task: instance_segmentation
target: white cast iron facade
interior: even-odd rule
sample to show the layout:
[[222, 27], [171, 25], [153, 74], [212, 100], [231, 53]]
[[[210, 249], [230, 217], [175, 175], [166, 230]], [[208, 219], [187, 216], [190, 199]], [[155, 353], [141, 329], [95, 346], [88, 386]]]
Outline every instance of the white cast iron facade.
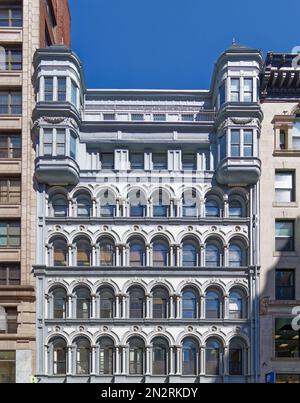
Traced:
[[37, 52], [35, 57], [37, 105], [34, 115], [33, 136], [36, 148], [36, 184], [38, 199], [37, 265], [34, 269], [37, 282], [37, 377], [42, 382], [259, 382], [259, 341], [258, 308], [259, 273], [259, 190], [257, 185], [260, 175], [259, 142], [262, 116], [257, 91], [262, 61], [259, 51], [234, 45], [221, 55], [216, 65], [210, 91], [102, 91], [85, 89], [81, 64], [76, 55], [65, 47], [52, 47]]

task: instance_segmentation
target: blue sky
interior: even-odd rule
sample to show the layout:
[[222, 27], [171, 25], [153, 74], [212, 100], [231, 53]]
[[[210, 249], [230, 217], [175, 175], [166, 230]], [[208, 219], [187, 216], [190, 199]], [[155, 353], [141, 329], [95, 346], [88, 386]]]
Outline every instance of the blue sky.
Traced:
[[195, 0], [70, 0], [72, 19], [72, 47], [84, 64], [86, 81], [89, 88], [205, 89], [209, 87], [214, 63], [221, 52], [230, 45], [235, 35], [237, 42], [265, 51], [290, 52], [293, 47], [300, 44], [299, 0], [285, 0], [282, 4], [269, 0], [253, 0], [246, 2], [235, 0], [217, 0], [213, 1]]

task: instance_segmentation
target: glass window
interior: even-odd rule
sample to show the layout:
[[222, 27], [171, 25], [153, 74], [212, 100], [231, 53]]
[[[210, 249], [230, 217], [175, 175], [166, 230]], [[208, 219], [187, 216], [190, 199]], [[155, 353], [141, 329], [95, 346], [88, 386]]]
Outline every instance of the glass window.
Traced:
[[187, 191], [183, 193], [182, 206], [182, 211], [183, 217], [197, 217], [198, 213], [197, 202], [197, 195], [195, 190], [191, 190], [193, 191]]
[[206, 348], [206, 374], [209, 375], [219, 375], [220, 373], [220, 360], [221, 348], [220, 344], [218, 340], [217, 340], [212, 339], [207, 341]]
[[292, 133], [292, 148], [295, 150], [300, 150], [300, 121], [298, 118], [294, 124], [293, 130]]
[[189, 289], [187, 289], [183, 291], [182, 298], [182, 317], [185, 319], [196, 319], [198, 316], [198, 308], [199, 300], [196, 291]]
[[114, 154], [112, 153], [102, 153], [101, 155], [102, 169], [106, 169], [113, 170], [114, 168]]
[[115, 113], [104, 113], [103, 116], [103, 120], [108, 121], [112, 121], [116, 120], [116, 116]]
[[220, 108], [226, 101], [226, 98], [225, 81], [224, 81], [219, 88], [219, 104]]
[[275, 337], [274, 335], [275, 342], [275, 356], [279, 358], [300, 358], [299, 351], [300, 330], [294, 330], [292, 326], [292, 322], [293, 318], [275, 318]]
[[167, 291], [163, 289], [155, 289], [153, 292], [153, 318], [159, 319], [163, 319], [168, 317], [168, 305], [169, 295]]
[[91, 350], [89, 341], [85, 339], [82, 339], [76, 342], [76, 374], [79, 375], [89, 375], [90, 371], [91, 354]]
[[91, 299], [90, 292], [88, 289], [84, 288], [80, 288], [75, 291], [76, 296], [76, 318], [79, 319], [89, 319], [90, 317]]
[[161, 190], [160, 190], [154, 194], [153, 199], [153, 217], [167, 217], [169, 216], [170, 208], [170, 204], [169, 197]]
[[167, 244], [163, 242], [155, 241], [153, 244], [153, 266], [162, 268], [168, 266], [168, 259], [169, 249]]
[[0, 158], [6, 158], [10, 159], [21, 158], [21, 136], [19, 135], [9, 134], [11, 135], [0, 134]]
[[276, 272], [275, 282], [276, 294], [276, 299], [279, 300], [294, 300], [295, 298], [295, 270], [291, 269], [277, 269]]
[[59, 267], [64, 267], [68, 265], [68, 247], [66, 241], [61, 239], [56, 239], [58, 240], [53, 241], [53, 262], [54, 266]]
[[53, 298], [53, 318], [56, 319], [66, 319], [67, 311], [67, 302], [68, 302], [66, 290], [62, 288], [58, 288], [54, 290], [53, 290], [52, 294]]
[[168, 369], [168, 346], [167, 342], [163, 339], [158, 338], [153, 340], [153, 352], [152, 363], [153, 361], [152, 371], [153, 375], [167, 375]]
[[238, 291], [231, 291], [229, 297], [229, 318], [234, 320], [237, 319], [243, 319], [245, 316], [244, 298], [242, 294]]
[[215, 243], [207, 243], [205, 251], [206, 261], [205, 263], [206, 267], [219, 267], [221, 262], [221, 258], [220, 260], [221, 255], [219, 246]]
[[197, 363], [198, 359], [199, 351], [198, 343], [192, 339], [186, 339], [183, 341], [182, 350], [182, 371], [183, 375], [197, 375], [198, 373], [198, 367]]
[[21, 280], [20, 265], [11, 263], [1, 263], [0, 266], [0, 285], [3, 286], [15, 285], [19, 285], [21, 284]]
[[[279, 142], [279, 147], [282, 151], [283, 150], [287, 148], [286, 143], [286, 131], [282, 129], [281, 131], [280, 129]], [[299, 144], [299, 150], [300, 148], [300, 143]], [[300, 142], [300, 138], [299, 137], [299, 142]]]
[[100, 266], [114, 266], [115, 264], [115, 247], [113, 241], [103, 239], [100, 243]]
[[103, 191], [105, 192], [101, 192], [100, 201], [100, 216], [102, 217], [111, 218], [109, 217], [114, 217], [116, 213], [116, 201], [115, 197], [111, 191], [107, 190]]
[[4, 307], [0, 305], [0, 335], [1, 333], [8, 334], [17, 334], [18, 324], [17, 315], [18, 317], [17, 308], [15, 307]]
[[0, 248], [6, 248], [4, 247], [13, 248], [20, 247], [20, 241], [21, 231], [20, 224], [21, 223], [12, 221], [6, 222], [2, 221], [1, 223], [0, 221]]
[[78, 196], [77, 201], [77, 216], [80, 217], [85, 217], [87, 218], [91, 216], [92, 206], [90, 198], [87, 196]]
[[153, 169], [156, 170], [166, 170], [168, 166], [167, 165], [167, 154], [152, 154], [153, 165]]
[[144, 119], [144, 114], [140, 113], [132, 113], [131, 116], [131, 120], [134, 121], [143, 121]]
[[100, 318], [112, 319], [114, 316], [114, 301], [115, 299], [113, 290], [109, 288], [102, 288], [100, 291]]
[[71, 131], [70, 142], [70, 157], [74, 159], [76, 159], [76, 135], [72, 132]]
[[22, 50], [21, 48], [13, 47], [5, 47], [5, 60], [3, 57], [3, 61], [1, 58], [0, 65], [0, 71], [18, 71], [22, 70]]
[[197, 166], [196, 161], [196, 155], [191, 153], [183, 153], [182, 156], [182, 169], [185, 170], [196, 170]]
[[53, 375], [65, 375], [66, 373], [67, 350], [66, 342], [62, 339], [58, 339], [53, 342]]
[[130, 242], [130, 265], [131, 267], [135, 267], [144, 266], [145, 264], [145, 247], [143, 243], [138, 241], [132, 241], [134, 242]]
[[240, 100], [240, 79], [233, 79], [232, 77], [231, 82], [231, 102], [239, 102]]
[[142, 153], [130, 153], [130, 157], [131, 169], [139, 169], [143, 170], [144, 168], [144, 154]]
[[294, 251], [294, 222], [292, 221], [288, 221], [276, 220], [275, 226], [276, 228], [276, 241], [275, 239], [276, 247], [276, 251], [284, 252], [287, 251]]
[[206, 300], [205, 298], [206, 306], [206, 318], [209, 319], [220, 319], [222, 315], [221, 310], [222, 306], [220, 297], [218, 292], [214, 291], [208, 291], [206, 294]]
[[243, 266], [244, 262], [243, 255], [243, 250], [241, 246], [237, 244], [233, 243], [229, 245], [229, 267], [233, 267], [237, 268]]
[[18, 179], [0, 179], [0, 204], [19, 204], [21, 201], [21, 181]]
[[244, 130], [244, 151], [243, 153], [244, 157], [253, 157], [253, 131], [251, 130]]
[[244, 356], [243, 345], [238, 341], [234, 341], [234, 340], [230, 342], [229, 349], [229, 374], [235, 376], [239, 376], [243, 375], [243, 354]]
[[80, 240], [76, 242], [77, 258], [77, 266], [80, 267], [88, 267], [91, 265], [91, 261], [92, 249], [90, 242], [86, 240]]
[[44, 129], [44, 150], [43, 152], [44, 156], [52, 156], [53, 154], [53, 130], [51, 129]]
[[300, 374], [278, 374], [277, 372], [276, 377], [276, 383], [283, 384], [300, 384]]
[[0, 115], [21, 115], [22, 113], [22, 93], [18, 91], [1, 91], [0, 94]]
[[166, 114], [154, 114], [153, 117], [154, 121], [166, 121]]
[[56, 135], [56, 155], [59, 156], [65, 156], [66, 152], [65, 148], [66, 136], [65, 130], [57, 130]]
[[197, 247], [194, 243], [186, 241], [183, 243], [182, 250], [182, 262], [184, 267], [194, 267], [198, 265], [198, 261], [199, 251]]
[[251, 78], [245, 78], [244, 81], [244, 102], [253, 102], [253, 79]]
[[23, 21], [23, 13], [22, 6], [16, 5], [4, 5], [0, 7], [0, 27], [22, 27]]
[[227, 157], [227, 137], [224, 133], [220, 139], [220, 159], [221, 161]]
[[54, 217], [60, 218], [67, 217], [68, 213], [68, 202], [65, 196], [63, 195], [57, 195], [52, 199], [52, 203], [53, 213]]
[[114, 352], [114, 341], [107, 337], [104, 338], [100, 339], [99, 360], [99, 365], [100, 375], [111, 375], [113, 374]]
[[53, 77], [45, 77], [45, 82], [44, 87], [45, 85], [44, 96], [44, 100], [47, 102], [52, 102], [53, 100], [54, 81]]
[[144, 316], [145, 295], [143, 290], [139, 288], [132, 288], [129, 292], [130, 305], [129, 308], [129, 317], [135, 319], [139, 318], [140, 319], [144, 317]]
[[137, 338], [132, 338], [129, 342], [129, 374], [132, 375], [143, 375], [144, 371], [144, 357], [145, 347], [143, 341]]
[[17, 352], [13, 351], [4, 350], [0, 351], [0, 384], [13, 383], [17, 382], [16, 381], [16, 353]]
[[243, 217], [243, 211], [241, 202], [240, 202], [237, 200], [230, 200], [229, 203], [229, 217], [232, 218], [236, 218]]
[[277, 171], [276, 169], [275, 176], [275, 198], [276, 202], [291, 202], [295, 201], [295, 187], [294, 172], [290, 171]]
[[219, 204], [216, 200], [209, 198], [207, 198], [205, 204], [205, 213], [206, 217], [220, 217], [220, 213], [221, 213]]
[[240, 155], [240, 131], [238, 130], [231, 130], [231, 157], [239, 157]]
[[71, 84], [71, 102], [77, 107], [78, 107], [78, 103], [77, 98], [78, 88], [75, 82], [72, 79]]
[[58, 96], [57, 94], [58, 101], [62, 101], [62, 102], [66, 101], [66, 80], [65, 76], [64, 78], [59, 77], [58, 80]]

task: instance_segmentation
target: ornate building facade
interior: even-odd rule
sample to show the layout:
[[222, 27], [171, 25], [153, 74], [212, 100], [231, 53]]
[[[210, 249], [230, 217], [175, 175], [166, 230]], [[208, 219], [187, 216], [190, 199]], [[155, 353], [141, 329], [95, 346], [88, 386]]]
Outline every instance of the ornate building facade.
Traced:
[[118, 91], [92, 90], [85, 87], [82, 64], [74, 53], [61, 45], [37, 51], [34, 61], [37, 102], [33, 117], [34, 125], [32, 134], [36, 151], [37, 208], [37, 264], [34, 268], [37, 292], [37, 378], [43, 382], [258, 382], [260, 374], [259, 349], [259, 186], [261, 166], [258, 156], [262, 116], [259, 100], [259, 88], [262, 57], [258, 50], [233, 45], [222, 54], [216, 64], [210, 89], [201, 91]]
[[[32, 81], [33, 68], [32, 66], [33, 56], [37, 48], [56, 43], [69, 43], [68, 34], [66, 28], [64, 36], [60, 33], [62, 23], [68, 28], [70, 20], [67, 0], [9, 0], [0, 2], [0, 232], [0, 383], [29, 382], [35, 371], [35, 283], [31, 268], [35, 262], [36, 244], [36, 193], [33, 186], [35, 151], [32, 146], [31, 133], [31, 117], [35, 102], [35, 97]], [[45, 43], [45, 20], [52, 21], [52, 26], [48, 25], [49, 41]]]

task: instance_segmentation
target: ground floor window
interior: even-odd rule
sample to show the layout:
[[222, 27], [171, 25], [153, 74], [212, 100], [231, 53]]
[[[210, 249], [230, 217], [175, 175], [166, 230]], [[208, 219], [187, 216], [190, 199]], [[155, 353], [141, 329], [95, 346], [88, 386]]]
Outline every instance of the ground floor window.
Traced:
[[15, 351], [0, 351], [0, 384], [3, 383], [15, 383], [15, 375], [16, 359], [16, 355]]
[[293, 383], [300, 384], [300, 374], [276, 374], [276, 383]]

